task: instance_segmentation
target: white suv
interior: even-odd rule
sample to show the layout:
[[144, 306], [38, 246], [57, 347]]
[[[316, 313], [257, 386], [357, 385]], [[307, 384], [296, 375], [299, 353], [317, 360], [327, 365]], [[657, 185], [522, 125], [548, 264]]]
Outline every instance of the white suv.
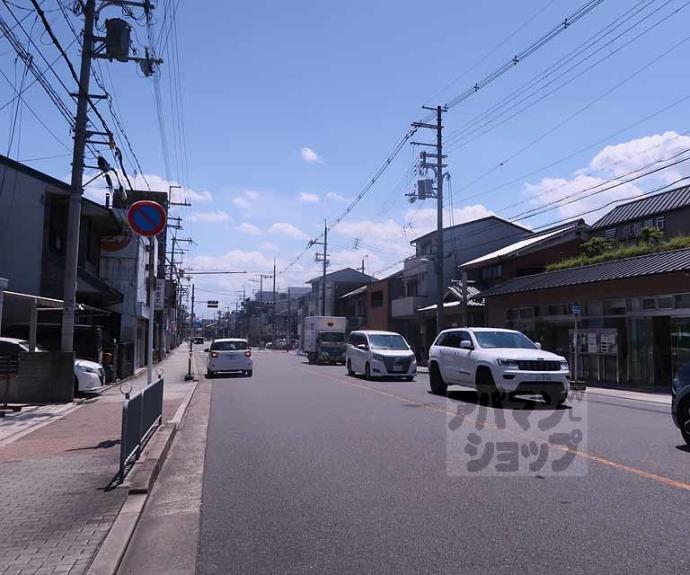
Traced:
[[542, 350], [540, 344], [533, 342], [522, 333], [510, 330], [490, 328], [465, 328], [445, 330], [440, 333], [430, 349], [429, 369], [431, 389], [433, 393], [445, 395], [448, 385], [457, 384], [475, 388], [482, 395], [498, 403], [501, 399], [513, 394], [526, 393], [539, 393], [548, 404], [558, 406], [566, 401], [569, 389], [569, 367], [565, 358]]
[[400, 377], [411, 382], [416, 374], [417, 368], [415, 355], [403, 337], [399, 334], [394, 332], [365, 330], [351, 332], [346, 349], [346, 362], [348, 375], [353, 375], [357, 372], [363, 373], [366, 379], [377, 377]]

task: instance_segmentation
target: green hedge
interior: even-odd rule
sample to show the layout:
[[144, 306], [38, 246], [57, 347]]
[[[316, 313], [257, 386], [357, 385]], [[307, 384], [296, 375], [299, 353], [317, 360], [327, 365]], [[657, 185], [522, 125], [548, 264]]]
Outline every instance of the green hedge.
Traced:
[[553, 271], [595, 264], [638, 256], [644, 255], [652, 253], [661, 252], [690, 247], [690, 236], [677, 236], [666, 241], [659, 243], [652, 243], [642, 242], [628, 246], [621, 246], [615, 243], [610, 249], [599, 255], [593, 256], [582, 255], [552, 264], [547, 267], [547, 271]]

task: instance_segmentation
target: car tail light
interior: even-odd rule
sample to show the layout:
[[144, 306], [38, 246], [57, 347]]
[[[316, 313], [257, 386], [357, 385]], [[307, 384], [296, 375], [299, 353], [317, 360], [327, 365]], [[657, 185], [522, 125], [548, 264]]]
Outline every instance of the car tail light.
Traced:
[[246, 350], [248, 351], [245, 351], [244, 355], [246, 356], [244, 357], [251, 357], [251, 350]]
[[211, 352], [211, 358], [216, 358], [220, 355], [216, 352]]

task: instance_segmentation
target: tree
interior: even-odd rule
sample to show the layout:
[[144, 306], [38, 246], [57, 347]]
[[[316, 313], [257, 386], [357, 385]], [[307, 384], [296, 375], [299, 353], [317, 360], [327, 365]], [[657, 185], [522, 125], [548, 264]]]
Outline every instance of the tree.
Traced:
[[599, 256], [613, 247], [611, 241], [601, 237], [595, 236], [588, 241], [581, 244], [580, 249], [583, 254], [588, 257], [594, 257]]
[[658, 245], [664, 241], [664, 235], [662, 231], [655, 227], [644, 227], [641, 231], [642, 242], [649, 245], [654, 246]]

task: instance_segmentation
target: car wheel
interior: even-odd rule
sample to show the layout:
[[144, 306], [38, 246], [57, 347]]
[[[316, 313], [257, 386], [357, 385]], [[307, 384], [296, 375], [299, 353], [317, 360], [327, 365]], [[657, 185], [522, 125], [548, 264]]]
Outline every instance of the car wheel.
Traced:
[[79, 395], [80, 392], [79, 387], [79, 382], [77, 376], [75, 376], [74, 379], [74, 389], [73, 394], [75, 397]]
[[354, 376], [355, 374], [355, 373], [352, 368], [351, 362], [348, 358], [346, 366], [347, 370], [347, 374], [350, 376]]
[[253, 373], [253, 370], [247, 370], [246, 373], [247, 377], [252, 377]]
[[370, 380], [372, 379], [371, 374], [370, 364], [367, 362], [365, 366], [365, 373], [364, 375], [366, 380]]
[[678, 407], [678, 411], [677, 418], [678, 422], [683, 438], [687, 445], [690, 445], [690, 400], [686, 399], [687, 400], [682, 401]]
[[546, 392], [542, 393], [542, 397], [545, 403], [555, 408], [559, 407], [565, 403], [568, 397], [568, 393], [564, 391], [554, 391], [552, 392]]
[[209, 379], [213, 378], [215, 375], [216, 374], [212, 371], [208, 370], [206, 374], [206, 378]]
[[403, 380], [409, 382], [413, 381], [414, 377], [412, 376], [407, 376], [402, 378]]
[[502, 394], [500, 394], [498, 390], [490, 370], [485, 367], [478, 370], [476, 378], [476, 385], [480, 400], [480, 401], [489, 405], [500, 406], [504, 398]]
[[430, 387], [433, 394], [443, 396], [447, 395], [447, 384], [443, 380], [439, 369], [437, 363], [432, 363], [430, 367]]

